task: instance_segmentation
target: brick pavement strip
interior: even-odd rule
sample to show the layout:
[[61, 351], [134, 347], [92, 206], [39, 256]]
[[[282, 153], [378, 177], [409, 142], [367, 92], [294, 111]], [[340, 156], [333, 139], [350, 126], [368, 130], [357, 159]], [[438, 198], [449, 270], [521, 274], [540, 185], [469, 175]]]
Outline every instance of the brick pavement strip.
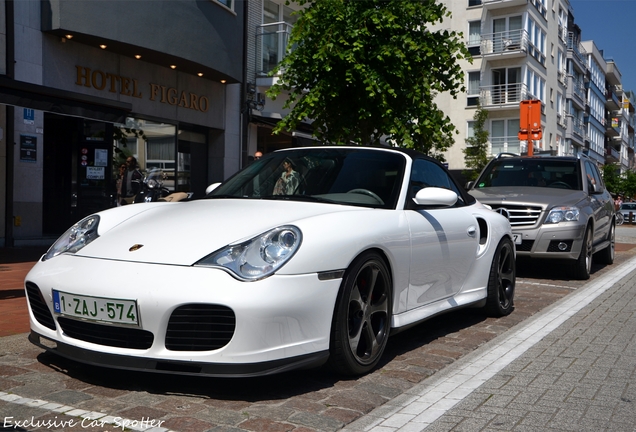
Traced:
[[[529, 268], [519, 273], [514, 313], [501, 319], [485, 318], [480, 310], [466, 309], [437, 317], [391, 338], [381, 365], [375, 372], [356, 379], [342, 379], [324, 370], [298, 371], [275, 376], [246, 379], [223, 379], [158, 375], [111, 370], [79, 364], [44, 352], [28, 343], [25, 333], [2, 338], [0, 350], [0, 408], [0, 420], [9, 416], [15, 419], [66, 419], [70, 416], [62, 413], [103, 413], [106, 419], [124, 418], [128, 415], [135, 416], [131, 421], [141, 421], [143, 416], [163, 423], [154, 432], [173, 430], [180, 432], [193, 431], [237, 432], [246, 431], [290, 431], [299, 432], [340, 430], [388, 401], [402, 398], [407, 391], [459, 359], [580, 287], [581, 282], [564, 280], [559, 269]], [[488, 398], [479, 417], [472, 420], [502, 429], [512, 423], [500, 405], [510, 404], [509, 395], [502, 391]], [[609, 267], [594, 267], [594, 277], [599, 277], [631, 257], [632, 251], [617, 254], [616, 265]], [[58, 406], [56, 410], [8, 401], [6, 397], [45, 401], [44, 406]], [[528, 422], [540, 422], [548, 408], [544, 402], [526, 418]], [[602, 386], [596, 392], [608, 399], [612, 393], [607, 386]], [[461, 416], [455, 416], [445, 422], [458, 424], [466, 421]], [[614, 367], [605, 377], [626, 372]], [[62, 428], [40, 428], [49, 431], [78, 429]], [[590, 350], [586, 357], [590, 362], [593, 354]], [[575, 399], [561, 403], [575, 405]], [[580, 390], [576, 394], [582, 397], [586, 394]]]

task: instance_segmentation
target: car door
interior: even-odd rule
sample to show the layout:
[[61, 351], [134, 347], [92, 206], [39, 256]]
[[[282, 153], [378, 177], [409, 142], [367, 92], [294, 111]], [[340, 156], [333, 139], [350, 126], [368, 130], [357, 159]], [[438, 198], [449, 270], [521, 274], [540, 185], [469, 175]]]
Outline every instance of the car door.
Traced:
[[[589, 161], [585, 161], [585, 166], [587, 181], [588, 192], [591, 204], [594, 214], [595, 225], [594, 240], [594, 244], [606, 239], [611, 221], [613, 201], [610, 195], [605, 188], [597, 168]], [[596, 187], [597, 192], [594, 191]]]
[[412, 309], [456, 294], [461, 288], [469, 271], [474, 263], [478, 245], [478, 226], [475, 218], [462, 198], [459, 190], [446, 171], [434, 162], [424, 159], [416, 159], [413, 163], [409, 187], [409, 203], [419, 190], [425, 187], [441, 187], [455, 191], [460, 198], [454, 206], [445, 208], [426, 208], [413, 205], [406, 213], [411, 235], [411, 247], [410, 280], [408, 296], [408, 309]]

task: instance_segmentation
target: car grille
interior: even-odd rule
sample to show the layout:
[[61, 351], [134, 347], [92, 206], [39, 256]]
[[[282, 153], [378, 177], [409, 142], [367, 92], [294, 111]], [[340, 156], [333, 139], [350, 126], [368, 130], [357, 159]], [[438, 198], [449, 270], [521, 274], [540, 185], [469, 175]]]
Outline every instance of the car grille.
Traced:
[[38, 286], [30, 282], [26, 282], [26, 290], [28, 301], [34, 316], [38, 323], [52, 330], [56, 330], [55, 322], [50, 310], [47, 305]]
[[526, 252], [530, 252], [532, 249], [534, 242], [534, 240], [523, 240], [521, 244], [517, 244], [516, 246], [516, 250], [519, 251]]
[[541, 207], [537, 207], [520, 205], [490, 205], [494, 211], [498, 212], [508, 218], [510, 223], [513, 228], [518, 227], [526, 227], [535, 225], [541, 215], [542, 209]]
[[136, 349], [147, 349], [151, 347], [154, 339], [153, 334], [148, 331], [136, 328], [120, 327], [94, 323], [61, 317], [59, 317], [58, 322], [66, 335], [72, 338], [100, 345], [123, 348]]
[[234, 334], [236, 319], [234, 312], [229, 308], [224, 306], [207, 304], [187, 304], [179, 307], [173, 311], [168, 324], [165, 343], [166, 349], [174, 351], [204, 351], [218, 349], [228, 344]]

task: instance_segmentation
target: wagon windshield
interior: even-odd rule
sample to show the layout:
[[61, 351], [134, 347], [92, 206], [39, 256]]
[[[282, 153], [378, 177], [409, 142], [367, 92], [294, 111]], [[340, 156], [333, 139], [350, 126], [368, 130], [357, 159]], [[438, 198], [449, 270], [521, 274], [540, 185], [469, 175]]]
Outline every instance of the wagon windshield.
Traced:
[[271, 153], [253, 163], [229, 179], [208, 195], [209, 198], [279, 199], [305, 201], [316, 201], [379, 208], [395, 208], [397, 202], [405, 168], [405, 157], [397, 152], [368, 149], [310, 148]]
[[578, 190], [582, 190], [581, 177], [578, 161], [569, 160], [544, 160], [539, 158], [531, 159], [515, 159], [509, 160], [504, 158], [489, 165], [485, 171], [476, 182], [476, 188], [495, 187], [527, 186], [532, 187], [547, 187]]

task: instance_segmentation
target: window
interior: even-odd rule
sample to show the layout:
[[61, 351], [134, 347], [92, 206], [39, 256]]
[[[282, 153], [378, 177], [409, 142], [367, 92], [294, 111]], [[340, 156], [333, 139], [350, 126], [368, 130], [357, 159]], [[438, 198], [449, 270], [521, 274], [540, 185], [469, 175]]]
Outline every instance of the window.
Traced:
[[526, 84], [529, 95], [534, 97], [540, 100], [545, 104], [545, 87], [546, 83], [544, 79], [537, 73], [528, 67], [527, 71], [525, 84]]
[[541, 64], [545, 65], [546, 49], [546, 32], [542, 29], [540, 25], [530, 18], [529, 17], [527, 25], [527, 29], [529, 36], [530, 42], [529, 53], [538, 60]]
[[518, 50], [521, 48], [523, 31], [522, 20], [522, 15], [494, 19], [492, 23], [493, 39], [493, 52], [502, 52], [508, 50]]
[[491, 153], [494, 155], [504, 152], [520, 153], [520, 145], [518, 137], [519, 127], [519, 119], [495, 120], [491, 121], [491, 132], [490, 137], [491, 145]]
[[478, 6], [482, 5], [482, 0], [468, 0], [468, 5], [469, 7], [474, 6]]
[[223, 5], [232, 10], [233, 10], [234, 4], [234, 0], [215, 0], [219, 3]]
[[297, 19], [296, 15], [292, 15], [294, 10], [284, 4], [284, 1], [277, 2], [272, 0], [265, 0], [263, 4], [263, 16], [260, 36], [261, 60], [261, 72], [265, 74], [271, 71], [284, 57], [290, 32]]
[[493, 104], [503, 104], [520, 102], [522, 100], [521, 73], [521, 68], [512, 68], [492, 69], [491, 99]]
[[475, 56], [481, 53], [480, 47], [481, 43], [481, 21], [470, 21], [468, 24], [468, 49], [471, 55]]
[[467, 106], [477, 106], [479, 98], [480, 90], [480, 71], [475, 71], [473, 72], [468, 72], [467, 98]]
[[469, 34], [468, 45], [479, 45], [481, 41], [481, 21], [472, 21], [468, 23], [469, 27]]
[[433, 162], [423, 159], [416, 159], [413, 161], [409, 188], [412, 198], [420, 189], [428, 187], [435, 187], [447, 189], [454, 191], [458, 196], [458, 200], [455, 206], [463, 205], [462, 195], [456, 185], [447, 173], [439, 166]]

